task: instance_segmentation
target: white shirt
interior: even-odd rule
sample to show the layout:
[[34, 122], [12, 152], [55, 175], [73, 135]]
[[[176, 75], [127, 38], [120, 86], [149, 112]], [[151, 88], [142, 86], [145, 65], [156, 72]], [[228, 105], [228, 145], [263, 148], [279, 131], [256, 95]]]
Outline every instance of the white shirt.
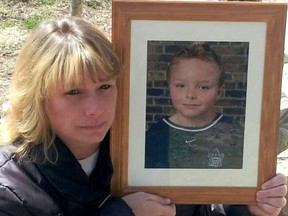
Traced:
[[89, 176], [90, 176], [95, 167], [96, 166], [99, 154], [99, 151], [96, 151], [95, 153], [88, 157], [84, 159], [80, 160], [77, 161], [80, 163], [80, 164], [82, 168], [88, 177]]

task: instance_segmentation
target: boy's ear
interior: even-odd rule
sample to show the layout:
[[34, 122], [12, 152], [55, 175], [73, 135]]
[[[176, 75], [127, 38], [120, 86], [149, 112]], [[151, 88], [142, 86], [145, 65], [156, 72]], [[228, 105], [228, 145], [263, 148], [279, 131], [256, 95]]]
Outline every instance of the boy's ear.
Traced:
[[221, 86], [218, 88], [218, 98], [219, 100], [222, 96], [224, 92], [224, 88], [225, 87]]

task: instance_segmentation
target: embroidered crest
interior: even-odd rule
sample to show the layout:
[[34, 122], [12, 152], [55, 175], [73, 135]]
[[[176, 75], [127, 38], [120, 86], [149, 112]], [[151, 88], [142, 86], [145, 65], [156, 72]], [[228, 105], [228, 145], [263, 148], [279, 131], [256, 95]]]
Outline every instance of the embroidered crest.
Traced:
[[222, 162], [224, 158], [224, 153], [221, 153], [218, 148], [215, 148], [213, 151], [213, 152], [208, 153], [208, 155], [209, 161], [208, 166], [213, 167], [221, 167], [223, 166]]

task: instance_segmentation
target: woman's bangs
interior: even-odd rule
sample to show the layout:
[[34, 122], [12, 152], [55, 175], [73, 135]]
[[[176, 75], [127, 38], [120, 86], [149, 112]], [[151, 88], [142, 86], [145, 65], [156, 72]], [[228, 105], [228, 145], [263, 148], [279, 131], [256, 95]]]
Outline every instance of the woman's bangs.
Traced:
[[56, 93], [58, 89], [62, 87], [66, 90], [70, 89], [71, 87], [75, 86], [81, 82], [81, 75], [79, 72], [79, 68], [80, 63], [79, 62], [79, 58], [72, 57], [71, 55], [67, 55], [66, 53], [59, 53], [59, 54], [54, 61], [51, 66], [47, 69], [44, 81], [45, 83], [44, 95], [52, 95]]
[[46, 82], [45, 93], [52, 94], [58, 89], [60, 82], [65, 91], [74, 88], [83, 84], [83, 79], [87, 77], [91, 78], [95, 82], [99, 81], [99, 75], [104, 74], [113, 77], [117, 75], [117, 73], [114, 68], [113, 61], [106, 58], [97, 54], [97, 52], [88, 46], [78, 47], [77, 51], [71, 52], [64, 51], [58, 54], [58, 55], [48, 71], [45, 82]]
[[60, 72], [61, 77], [58, 78], [60, 83], [62, 83], [63, 86], [66, 91], [67, 91], [80, 85], [83, 83], [83, 79], [84, 75], [83, 70], [83, 63], [77, 59], [73, 60], [73, 58], [69, 58], [65, 63], [66, 63], [63, 68], [61, 74]]
[[95, 56], [95, 53], [90, 49], [86, 49], [82, 54], [82, 60], [81, 58], [82, 63], [81, 68], [83, 75], [87, 76], [87, 75], [95, 82], [98, 80], [99, 76], [99, 72], [102, 72], [101, 68], [101, 64], [99, 64], [99, 57]]
[[82, 62], [83, 64], [82, 69], [85, 75], [89, 75], [94, 82], [99, 81], [99, 74], [104, 74], [109, 76], [113, 76], [113, 69], [110, 62], [103, 56], [100, 56], [96, 51], [89, 47], [88, 46], [84, 53], [83, 51], [83, 55]]
[[67, 56], [64, 63], [60, 73], [59, 74], [57, 80], [63, 85], [64, 89], [68, 91], [69, 90], [78, 86], [81, 86], [85, 77], [90, 77], [94, 82], [98, 81], [98, 77], [100, 70], [101, 65], [98, 64], [99, 60], [95, 59], [94, 56], [89, 54], [89, 52], [82, 51], [79, 55], [79, 53], [72, 55]]

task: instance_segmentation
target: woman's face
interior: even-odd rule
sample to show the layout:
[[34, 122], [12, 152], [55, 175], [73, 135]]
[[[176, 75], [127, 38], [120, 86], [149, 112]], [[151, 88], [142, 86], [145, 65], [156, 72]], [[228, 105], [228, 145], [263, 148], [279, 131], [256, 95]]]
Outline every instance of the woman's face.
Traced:
[[78, 159], [82, 159], [89, 156], [99, 148], [99, 143], [103, 140], [113, 121], [115, 112], [117, 95], [116, 80], [108, 77], [105, 75], [100, 75], [99, 79], [96, 83], [89, 77], [83, 78], [81, 84], [65, 91], [62, 83], [58, 82], [58, 87], [55, 94], [53, 94], [46, 99], [46, 110], [50, 125], [56, 134], [68, 147], [76, 157]]

